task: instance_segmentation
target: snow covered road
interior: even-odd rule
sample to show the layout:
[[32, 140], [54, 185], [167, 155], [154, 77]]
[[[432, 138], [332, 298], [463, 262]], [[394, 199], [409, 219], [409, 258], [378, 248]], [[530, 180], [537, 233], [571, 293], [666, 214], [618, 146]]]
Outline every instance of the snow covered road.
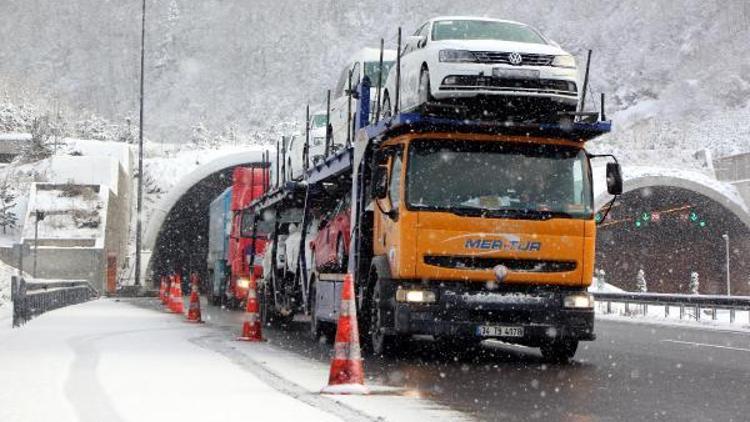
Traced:
[[[369, 381], [372, 394], [368, 396], [328, 396], [318, 394], [328, 377], [328, 363], [286, 351], [273, 341], [261, 344], [236, 342], [234, 332], [239, 330], [241, 312], [228, 312], [205, 306], [206, 317], [213, 320], [204, 325], [187, 324], [183, 317], [164, 312], [156, 299], [139, 299], [127, 300], [101, 299], [45, 313], [18, 329], [10, 329], [10, 319], [1, 317], [7, 324], [0, 327], [0, 422], [29, 421], [220, 421], [244, 418], [272, 418], [277, 421], [358, 421], [407, 420], [411, 422], [441, 418], [448, 420], [468, 420], [466, 416], [399, 388], [374, 385]], [[228, 318], [211, 318], [216, 311]]]
[[340, 418], [280, 392], [223, 356], [194, 344], [190, 340], [205, 334], [211, 329], [187, 324], [175, 316], [138, 308], [125, 303], [103, 299], [55, 311], [37, 318], [22, 328], [13, 330], [4, 326], [0, 331], [0, 421], [156, 421], [169, 420], [192, 421], [225, 420], [271, 416], [276, 420], [335, 421]]

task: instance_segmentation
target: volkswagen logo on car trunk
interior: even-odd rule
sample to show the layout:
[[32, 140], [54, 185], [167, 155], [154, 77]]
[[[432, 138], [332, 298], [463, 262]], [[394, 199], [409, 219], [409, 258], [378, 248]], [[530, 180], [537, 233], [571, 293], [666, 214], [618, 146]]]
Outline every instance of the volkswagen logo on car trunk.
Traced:
[[515, 65], [520, 65], [522, 62], [522, 55], [516, 52], [513, 52], [508, 55], [508, 60], [510, 64]]

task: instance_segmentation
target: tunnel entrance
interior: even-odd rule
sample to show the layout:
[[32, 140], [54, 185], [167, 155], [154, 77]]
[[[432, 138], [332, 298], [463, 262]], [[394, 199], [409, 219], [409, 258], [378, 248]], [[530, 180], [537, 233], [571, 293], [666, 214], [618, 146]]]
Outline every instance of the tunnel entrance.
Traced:
[[699, 274], [700, 294], [726, 294], [726, 241], [723, 235], [728, 235], [731, 288], [732, 295], [750, 295], [750, 231], [735, 214], [710, 198], [687, 189], [660, 186], [642, 188], [627, 192], [620, 197], [607, 218], [599, 227], [597, 237], [596, 268], [605, 270], [607, 282], [629, 291], [635, 291], [638, 270], [643, 268], [649, 292], [668, 293], [689, 293], [690, 274], [694, 271]]
[[171, 209], [165, 219], [158, 234], [151, 259], [152, 281], [154, 286], [158, 286], [159, 276], [179, 270], [184, 276], [195, 270], [204, 281], [206, 273], [206, 260], [208, 249], [209, 205], [219, 194], [232, 185], [232, 173], [235, 165], [209, 175], [193, 186], [179, 199]]

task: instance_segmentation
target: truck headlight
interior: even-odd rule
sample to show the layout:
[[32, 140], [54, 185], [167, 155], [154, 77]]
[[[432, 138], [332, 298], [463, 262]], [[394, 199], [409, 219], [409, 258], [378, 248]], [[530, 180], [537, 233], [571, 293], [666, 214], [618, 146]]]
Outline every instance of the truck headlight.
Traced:
[[399, 289], [396, 293], [396, 299], [398, 302], [421, 303], [432, 303], [436, 302], [436, 295], [434, 292], [427, 290], [415, 290]]
[[566, 308], [586, 309], [593, 308], [594, 304], [593, 296], [587, 293], [577, 293], [571, 295], [565, 296], [563, 305]]
[[439, 62], [477, 62], [475, 55], [471, 51], [465, 50], [439, 50]]
[[239, 278], [237, 281], [237, 286], [243, 289], [245, 289], [249, 288], [250, 282], [251, 281], [247, 278]]
[[555, 56], [552, 62], [552, 66], [566, 68], [576, 68], [576, 64], [574, 56], [569, 55], [561, 55], [559, 56]]

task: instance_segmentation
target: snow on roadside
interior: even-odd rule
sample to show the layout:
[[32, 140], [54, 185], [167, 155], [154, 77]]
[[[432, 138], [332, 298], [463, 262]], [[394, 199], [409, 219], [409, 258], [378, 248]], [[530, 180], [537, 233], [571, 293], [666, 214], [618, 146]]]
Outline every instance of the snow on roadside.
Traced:
[[[152, 421], [176, 420], [185, 421], [231, 420], [241, 416], [279, 420], [337, 421], [341, 419], [276, 390], [250, 372], [244, 371], [226, 357], [193, 344], [190, 340], [207, 335], [211, 328], [186, 324], [178, 317], [132, 306], [115, 300], [102, 299], [49, 312], [35, 319], [19, 329], [0, 331], [0, 379], [13, 381], [0, 383], [0, 403], [13, 404], [0, 406], [0, 420], [5, 422], [39, 420], [73, 421], [86, 420]], [[44, 397], [44, 406], [29, 397]]]
[[[11, 276], [17, 275], [17, 269], [7, 264], [0, 260], [0, 309], [6, 308], [10, 308], [11, 294]], [[2, 316], [0, 316], [0, 320], [2, 320]]]

